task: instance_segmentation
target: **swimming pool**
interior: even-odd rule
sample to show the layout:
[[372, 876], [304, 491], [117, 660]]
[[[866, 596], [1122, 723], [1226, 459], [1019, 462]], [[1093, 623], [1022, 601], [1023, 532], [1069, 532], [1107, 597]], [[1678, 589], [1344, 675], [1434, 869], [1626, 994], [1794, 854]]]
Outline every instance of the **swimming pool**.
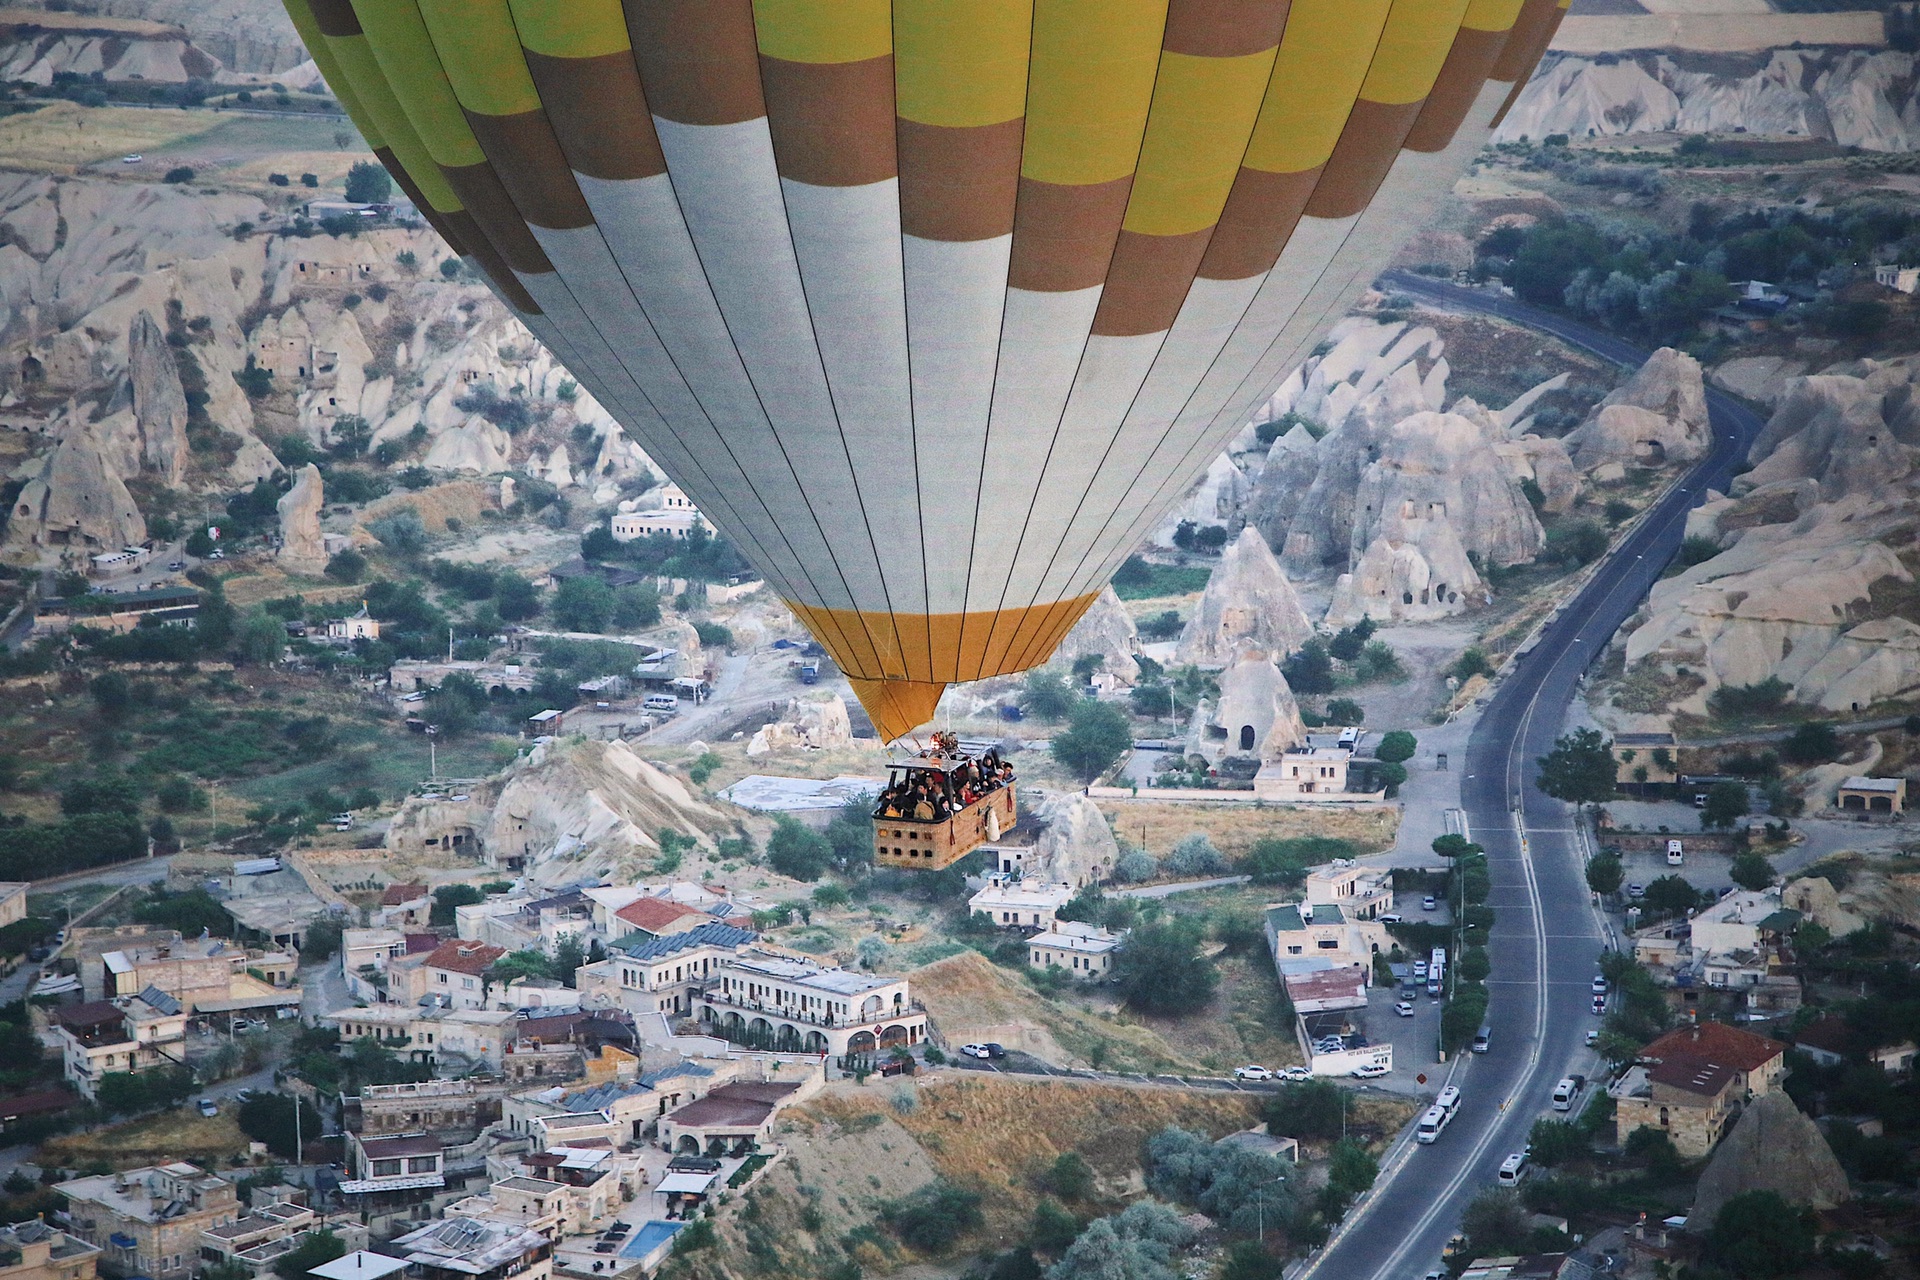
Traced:
[[618, 1256], [633, 1259], [643, 1259], [666, 1243], [677, 1232], [687, 1224], [680, 1221], [653, 1220], [640, 1225], [619, 1251]]

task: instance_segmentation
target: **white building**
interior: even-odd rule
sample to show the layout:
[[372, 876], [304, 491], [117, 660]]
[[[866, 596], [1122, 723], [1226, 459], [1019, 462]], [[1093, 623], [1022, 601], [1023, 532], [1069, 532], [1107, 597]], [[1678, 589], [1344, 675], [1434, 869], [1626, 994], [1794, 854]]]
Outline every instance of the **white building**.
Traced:
[[1122, 936], [1086, 922], [1061, 921], [1027, 940], [1030, 965], [1041, 970], [1057, 966], [1079, 979], [1097, 980], [1110, 975], [1114, 958], [1122, 943]]
[[610, 522], [610, 532], [616, 540], [624, 542], [659, 533], [678, 538], [686, 538], [695, 526], [702, 524], [701, 515], [693, 501], [675, 484], [670, 482], [657, 491], [657, 504], [644, 511], [624, 512], [614, 515]]
[[1716, 953], [1752, 952], [1760, 948], [1762, 924], [1782, 910], [1781, 891], [1776, 887], [1758, 891], [1741, 890], [1730, 893], [1695, 915], [1690, 922], [1691, 948], [1696, 955], [1704, 956]]
[[829, 1054], [864, 1053], [917, 1044], [927, 1038], [925, 1008], [911, 998], [907, 979], [856, 973], [804, 959], [750, 950], [721, 964], [717, 977], [694, 990], [694, 1015], [711, 1031], [737, 1043], [760, 1043], [780, 1051]]
[[1875, 279], [1877, 283], [1887, 288], [1907, 294], [1912, 294], [1920, 289], [1920, 267], [1890, 264], [1875, 266]]
[[94, 1099], [103, 1076], [142, 1071], [161, 1066], [185, 1064], [185, 1029], [188, 1016], [178, 999], [150, 987], [138, 995], [62, 1007], [52, 1012], [52, 1030], [61, 1047], [64, 1075], [86, 1099]]
[[1047, 883], [1009, 877], [1001, 872], [988, 874], [987, 884], [968, 899], [971, 913], [984, 915], [997, 926], [1042, 929], [1053, 927], [1059, 910], [1074, 896], [1074, 887], [1063, 883]]
[[1392, 944], [1384, 926], [1373, 920], [1352, 920], [1340, 906], [1305, 902], [1270, 904], [1264, 911], [1264, 931], [1280, 974], [1289, 973], [1289, 961], [1312, 959], [1337, 966], [1356, 965], [1370, 968], [1373, 956], [1390, 950]]
[[512, 1222], [488, 1218], [458, 1216], [431, 1223], [397, 1238], [389, 1247], [411, 1265], [411, 1274], [425, 1280], [547, 1280], [553, 1275], [552, 1244], [545, 1235]]
[[710, 922], [684, 932], [670, 933], [611, 950], [609, 958], [576, 970], [576, 985], [582, 1000], [602, 994], [633, 1014], [687, 1015], [694, 1010], [696, 986], [712, 982], [727, 962], [739, 956], [758, 939], [755, 932], [724, 923]]
[[1327, 906], [1339, 907], [1347, 918], [1357, 920], [1373, 920], [1391, 909], [1393, 902], [1392, 876], [1390, 870], [1360, 866], [1348, 859], [1339, 859], [1310, 871], [1305, 882], [1306, 901], [1316, 908]]
[[1277, 758], [1266, 761], [1255, 776], [1254, 786], [1256, 797], [1261, 800], [1294, 801], [1321, 799], [1346, 793], [1351, 752], [1339, 747], [1302, 747], [1286, 751]]

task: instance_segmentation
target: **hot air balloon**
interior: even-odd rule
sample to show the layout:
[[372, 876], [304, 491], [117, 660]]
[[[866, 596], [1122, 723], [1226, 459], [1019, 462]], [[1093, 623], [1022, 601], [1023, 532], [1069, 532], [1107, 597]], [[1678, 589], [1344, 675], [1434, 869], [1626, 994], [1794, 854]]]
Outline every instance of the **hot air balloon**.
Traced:
[[1025, 670], [1046, 660], [1119, 564], [1452, 184], [1546, 46], [1567, 0], [285, 0], [289, 12], [337, 97], [422, 214], [755, 565], [837, 662], [887, 741], [929, 720], [946, 684]]

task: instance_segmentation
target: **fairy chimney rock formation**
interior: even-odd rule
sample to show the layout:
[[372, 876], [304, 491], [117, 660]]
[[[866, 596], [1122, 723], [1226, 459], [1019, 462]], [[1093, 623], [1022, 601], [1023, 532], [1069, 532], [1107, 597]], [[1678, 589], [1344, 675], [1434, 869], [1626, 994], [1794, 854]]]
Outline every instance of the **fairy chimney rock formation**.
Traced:
[[164, 333], [149, 311], [142, 310], [130, 325], [128, 374], [134, 413], [141, 441], [142, 463], [171, 486], [181, 483], [190, 456], [187, 437], [188, 407], [181, 381]]
[[1262, 535], [1249, 526], [1227, 547], [1178, 643], [1176, 661], [1220, 668], [1237, 661], [1244, 649], [1258, 649], [1278, 660], [1299, 649], [1314, 631], [1293, 587]]
[[320, 526], [320, 515], [324, 505], [323, 479], [317, 466], [310, 463], [301, 469], [293, 486], [278, 502], [281, 543], [276, 559], [281, 568], [291, 574], [316, 576], [324, 572], [328, 559]]

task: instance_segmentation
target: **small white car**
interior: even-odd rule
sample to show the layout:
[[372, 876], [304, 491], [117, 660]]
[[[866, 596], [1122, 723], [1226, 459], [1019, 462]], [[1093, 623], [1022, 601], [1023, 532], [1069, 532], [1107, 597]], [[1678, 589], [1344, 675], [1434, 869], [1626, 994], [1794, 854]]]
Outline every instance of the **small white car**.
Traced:
[[1645, 890], [1644, 886], [1636, 882], [1630, 883], [1626, 886], [1627, 895], [1631, 898], [1638, 899], [1644, 896]]
[[1422, 910], [1430, 912], [1436, 910], [1437, 906], [1437, 899], [1433, 896], [1429, 895], [1422, 898]]
[[1413, 975], [1416, 980], [1424, 980], [1428, 977], [1429, 971], [1429, 965], [1427, 961], [1416, 961], [1413, 965]]
[[1311, 1079], [1312, 1075], [1311, 1071], [1304, 1066], [1294, 1065], [1282, 1068], [1277, 1074], [1279, 1079], [1292, 1082], [1298, 1082]]
[[1396, 1014], [1401, 1017], [1415, 1017], [1415, 1008], [1412, 1002], [1405, 1000], [1401, 1000], [1395, 1004], [1394, 1009]]
[[1593, 995], [1600, 996], [1606, 995], [1610, 989], [1606, 978], [1597, 976], [1591, 981], [1591, 991]]
[[1388, 1066], [1378, 1063], [1368, 1063], [1354, 1069], [1351, 1073], [1354, 1078], [1369, 1079], [1378, 1078], [1390, 1074], [1391, 1070]]
[[203, 1098], [198, 1101], [198, 1110], [203, 1117], [212, 1118], [218, 1116], [218, 1107], [209, 1099]]
[[1378, 918], [1380, 923], [1388, 925], [1398, 924], [1403, 922], [1403, 917], [1397, 913], [1385, 913]]
[[1604, 1016], [1608, 1010], [1606, 1009], [1607, 1001], [1605, 996], [1597, 995], [1592, 998], [1592, 1013], [1596, 1016]]
[[1596, 1030], [1589, 1030], [1585, 1036], [1585, 1042], [1586, 1046], [1591, 1047], [1596, 1046], [1598, 1042], [1600, 1033]]
[[1263, 1066], [1255, 1064], [1250, 1064], [1234, 1069], [1234, 1078], [1241, 1080], [1262, 1081], [1274, 1079], [1274, 1073]]
[[985, 1045], [978, 1043], [969, 1043], [961, 1046], [960, 1052], [964, 1055], [979, 1059], [987, 1059], [990, 1055]]
[[132, 153], [122, 156], [122, 164], [135, 164], [142, 163], [144, 159], [143, 154], [137, 153]]

